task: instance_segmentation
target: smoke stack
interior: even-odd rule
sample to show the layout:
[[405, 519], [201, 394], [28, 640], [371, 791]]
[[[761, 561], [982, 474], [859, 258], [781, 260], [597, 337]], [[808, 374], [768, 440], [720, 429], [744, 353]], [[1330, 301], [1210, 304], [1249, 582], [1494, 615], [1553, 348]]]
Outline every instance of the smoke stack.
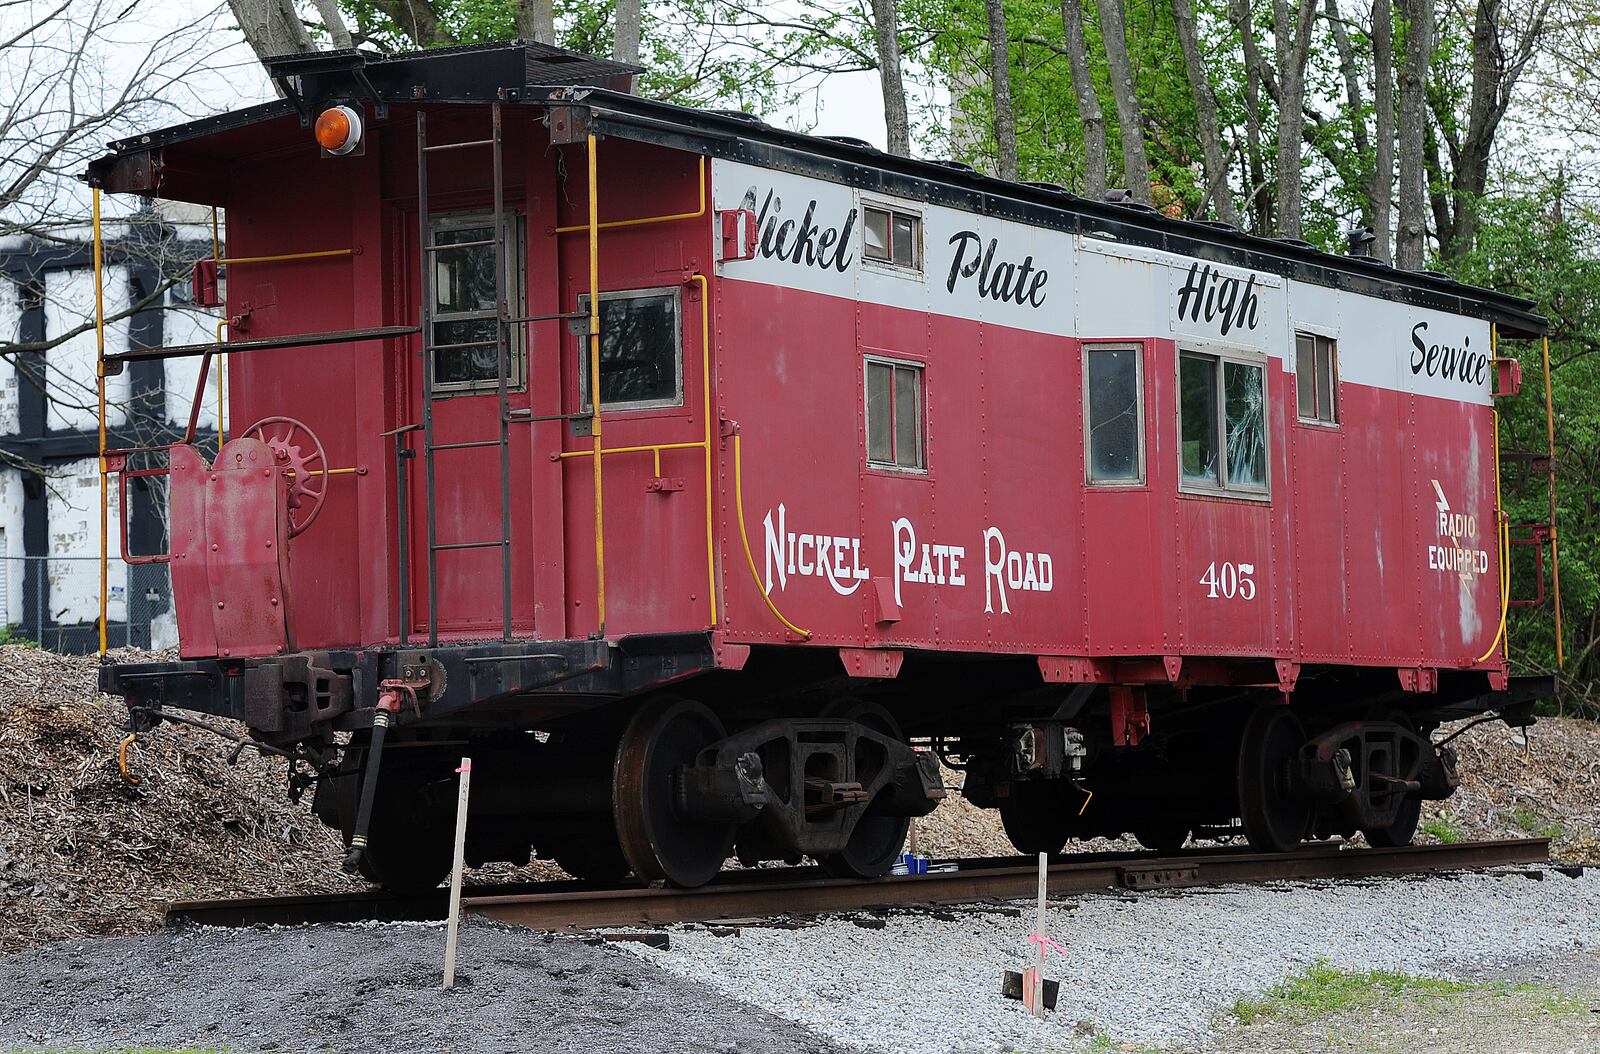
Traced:
[[1347, 231], [1347, 254], [1353, 257], [1370, 257], [1372, 253], [1371, 247], [1377, 238], [1370, 227], [1360, 226]]

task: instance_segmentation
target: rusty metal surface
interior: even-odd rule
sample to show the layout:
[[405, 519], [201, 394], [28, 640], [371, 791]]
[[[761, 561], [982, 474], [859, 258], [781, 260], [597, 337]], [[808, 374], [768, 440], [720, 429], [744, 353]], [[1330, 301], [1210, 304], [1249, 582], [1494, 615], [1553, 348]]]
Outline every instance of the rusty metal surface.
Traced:
[[[574, 881], [468, 888], [462, 902], [464, 911], [500, 921], [551, 930], [824, 914], [872, 907], [980, 903], [1031, 897], [1036, 891], [1037, 868], [1024, 858], [956, 860], [957, 871], [862, 882], [829, 878], [817, 867], [730, 871], [698, 889], [645, 888], [637, 882], [605, 887]], [[1050, 891], [1057, 895], [1113, 889], [1136, 890], [1274, 881], [1299, 881], [1458, 870], [1548, 862], [1549, 839], [1520, 839], [1387, 849], [1341, 849], [1337, 843], [1315, 843], [1286, 854], [1260, 854], [1226, 847], [1165, 857], [1150, 853], [1085, 854], [1057, 860], [1050, 868]], [[232, 926], [326, 922], [436, 920], [447, 915], [446, 889], [410, 896], [376, 893], [175, 902], [167, 909], [166, 923]]]

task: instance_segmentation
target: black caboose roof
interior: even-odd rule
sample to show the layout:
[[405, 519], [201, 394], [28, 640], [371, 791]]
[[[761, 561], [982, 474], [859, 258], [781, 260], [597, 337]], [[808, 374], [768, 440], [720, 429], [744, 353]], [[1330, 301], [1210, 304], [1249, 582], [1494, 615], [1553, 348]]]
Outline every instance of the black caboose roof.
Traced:
[[587, 110], [594, 132], [722, 157], [1021, 222], [1288, 276], [1298, 280], [1493, 321], [1512, 336], [1539, 336], [1548, 328], [1530, 300], [1463, 284], [1439, 272], [1398, 270], [1374, 258], [1334, 255], [1301, 241], [1253, 236], [1223, 223], [1174, 219], [1146, 206], [1088, 200], [1052, 184], [1011, 182], [988, 176], [960, 163], [899, 157], [850, 138], [813, 136], [778, 128], [742, 112], [697, 109], [635, 96], [627, 89], [639, 68], [536, 43], [516, 41], [382, 56], [350, 50], [268, 58], [264, 64], [287, 98], [112, 142], [110, 154], [92, 163], [84, 179], [107, 190], [150, 192], [161, 168], [200, 146], [200, 140], [263, 123], [298, 118], [301, 124], [333, 102], [365, 101], [381, 110], [392, 104], [521, 104], [541, 107], [572, 106]]

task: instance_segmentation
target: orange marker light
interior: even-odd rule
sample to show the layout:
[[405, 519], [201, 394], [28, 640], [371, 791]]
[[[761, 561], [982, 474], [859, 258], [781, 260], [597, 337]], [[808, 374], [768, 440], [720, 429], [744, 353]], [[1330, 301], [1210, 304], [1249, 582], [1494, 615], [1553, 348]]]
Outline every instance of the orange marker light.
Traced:
[[336, 156], [342, 156], [351, 153], [359, 146], [362, 136], [362, 121], [359, 112], [348, 106], [340, 105], [325, 109], [316, 120], [314, 130], [316, 140], [327, 153]]

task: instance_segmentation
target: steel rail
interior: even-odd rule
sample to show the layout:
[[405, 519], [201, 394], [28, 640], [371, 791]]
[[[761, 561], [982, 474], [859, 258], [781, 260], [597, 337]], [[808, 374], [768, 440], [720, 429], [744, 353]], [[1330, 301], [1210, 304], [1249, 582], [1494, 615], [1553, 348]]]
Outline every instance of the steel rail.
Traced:
[[[957, 860], [954, 871], [862, 881], [829, 878], [816, 866], [723, 872], [707, 886], [685, 890], [633, 883], [605, 886], [574, 880], [469, 888], [462, 899], [464, 912], [537, 929], [556, 930], [823, 914], [893, 906], [908, 907], [1003, 901], [1029, 897], [1036, 891], [1037, 867], [1024, 857]], [[1227, 884], [1365, 877], [1547, 863], [1549, 839], [1516, 839], [1384, 849], [1344, 849], [1336, 843], [1315, 843], [1286, 854], [1264, 854], [1233, 848], [1204, 849], [1166, 857], [1152, 853], [1077, 854], [1055, 858], [1050, 867], [1050, 890], [1057, 895], [1117, 889], [1139, 891]], [[379, 892], [174, 902], [166, 910], [166, 923], [237, 926], [375, 921], [430, 921], [447, 917], [447, 891], [441, 888], [408, 895]]]

